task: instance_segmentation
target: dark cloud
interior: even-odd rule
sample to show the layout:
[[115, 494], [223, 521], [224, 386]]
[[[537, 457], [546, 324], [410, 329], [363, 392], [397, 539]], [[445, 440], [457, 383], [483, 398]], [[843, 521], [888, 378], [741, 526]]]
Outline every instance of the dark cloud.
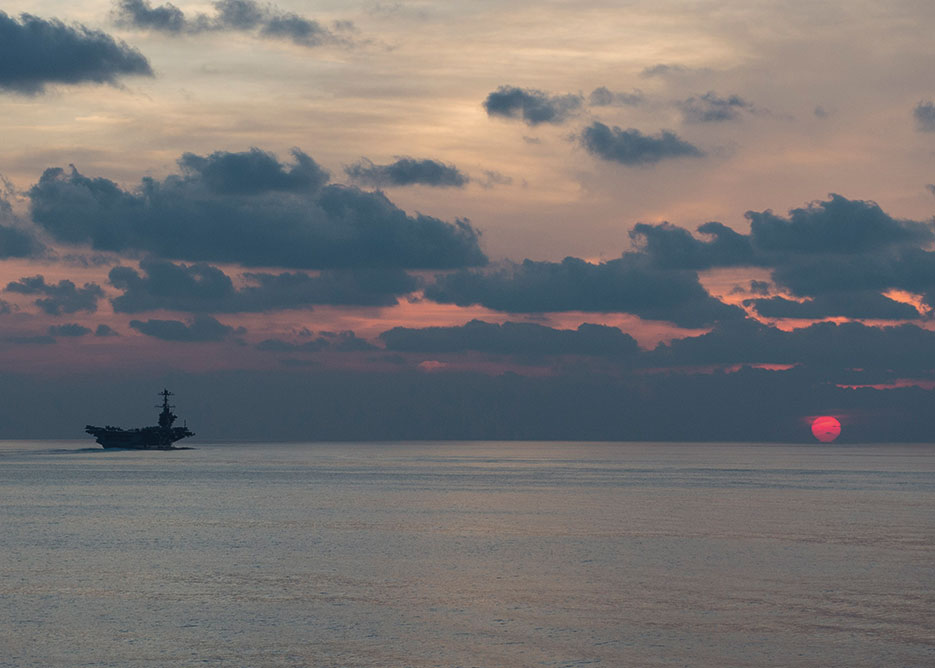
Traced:
[[38, 257], [44, 254], [45, 248], [31, 233], [17, 226], [9, 226], [0, 224], [0, 258], [25, 257]]
[[657, 225], [637, 224], [630, 233], [635, 245], [653, 265], [661, 268], [703, 270], [717, 267], [756, 266], [771, 268], [773, 282], [800, 297], [812, 297], [804, 302], [779, 298], [749, 302], [762, 315], [768, 317], [826, 318], [831, 317], [914, 319], [921, 316], [914, 307], [891, 300], [880, 294], [891, 289], [899, 289], [922, 295], [928, 306], [935, 306], [935, 253], [924, 249], [935, 243], [935, 222], [897, 219], [885, 214], [875, 202], [852, 200], [833, 194], [829, 199], [791, 210], [788, 216], [779, 216], [770, 211], [745, 213], [752, 227], [748, 236], [738, 233], [719, 223], [707, 223], [697, 228], [700, 234], [711, 239], [697, 239], [686, 230], [666, 223]]
[[600, 87], [593, 90], [590, 94], [588, 100], [589, 105], [594, 106], [637, 106], [645, 102], [645, 97], [642, 91], [635, 89], [630, 92], [611, 91], [605, 87]]
[[921, 314], [914, 306], [892, 300], [875, 291], [854, 291], [849, 292], [825, 293], [801, 302], [777, 296], [765, 299], [755, 299], [744, 301], [745, 305], [752, 306], [759, 315], [769, 318], [821, 319], [831, 317], [844, 317], [856, 319], [909, 320], [921, 318]]
[[685, 229], [666, 223], [656, 225], [636, 224], [630, 234], [630, 238], [660, 266], [698, 269], [719, 266], [775, 266], [806, 261], [809, 256], [817, 257], [870, 254], [883, 257], [888, 250], [922, 247], [935, 241], [935, 223], [897, 219], [888, 215], [874, 202], [848, 199], [832, 193], [829, 200], [814, 202], [805, 207], [793, 209], [784, 217], [767, 210], [761, 212], [749, 211], [744, 214], [750, 222], [750, 235], [742, 235], [718, 222], [709, 222], [697, 228], [702, 235], [712, 237], [709, 241], [697, 239]]
[[99, 324], [96, 329], [94, 335], [97, 337], [106, 337], [119, 336], [118, 332], [117, 332], [109, 326], [105, 324]]
[[5, 197], [16, 197], [17, 193], [13, 184], [0, 174], [0, 259], [16, 257], [40, 257], [46, 254], [46, 247], [36, 239], [32, 230], [14, 214], [12, 205]]
[[317, 304], [368, 306], [386, 306], [395, 304], [399, 295], [410, 293], [420, 286], [419, 280], [399, 269], [376, 269], [324, 270], [317, 276], [299, 272], [243, 274], [247, 284], [237, 289], [229, 276], [214, 266], [202, 263], [188, 265], [148, 258], [139, 263], [143, 276], [133, 268], [122, 266], [113, 268], [109, 275], [110, 283], [125, 292], [111, 301], [115, 312], [133, 313], [161, 309], [194, 312], [253, 312], [306, 307]]
[[356, 163], [344, 168], [349, 177], [356, 182], [377, 187], [424, 185], [436, 187], [462, 187], [468, 183], [469, 177], [454, 166], [430, 159], [416, 159], [408, 157], [403, 157], [390, 164], [378, 165], [365, 158]]
[[[252, 0], [218, 0], [213, 3], [215, 15], [200, 13], [187, 17], [182, 10], [170, 3], [154, 7], [146, 0], [118, 0], [114, 12], [117, 23], [125, 27], [157, 31], [173, 34], [233, 31], [251, 33], [261, 38], [290, 41], [301, 46], [314, 47], [330, 43], [340, 43], [344, 41], [315, 20], [289, 12], [283, 12], [270, 5], [262, 5]], [[343, 30], [352, 29], [353, 24], [343, 20], [338, 27]]]
[[520, 119], [528, 125], [532, 126], [544, 123], [559, 124], [571, 117], [581, 106], [582, 96], [573, 94], [553, 95], [540, 90], [519, 88], [514, 86], [500, 86], [497, 90], [489, 94], [483, 104], [488, 115]]
[[841, 293], [853, 291], [874, 291], [881, 292], [891, 289], [900, 289], [924, 295], [927, 305], [935, 306], [935, 253], [916, 249], [898, 249], [874, 254], [834, 254], [790, 257], [773, 269], [773, 280], [799, 296], [814, 296], [829, 293]]
[[723, 266], [750, 266], [758, 263], [753, 247], [749, 238], [718, 222], [708, 222], [698, 227], [698, 232], [710, 239], [701, 241], [690, 234], [688, 230], [667, 223], [655, 224], [637, 223], [629, 233], [634, 245], [649, 257], [658, 267], [699, 270]]
[[920, 101], [914, 109], [913, 114], [919, 130], [927, 132], [935, 132], [935, 103], [928, 101]]
[[11, 343], [25, 345], [44, 345], [55, 344], [57, 341], [54, 336], [46, 335], [25, 335], [23, 336], [15, 336], [9, 337], [5, 340]]
[[492, 354], [515, 355], [590, 355], [630, 357], [638, 353], [638, 345], [634, 339], [617, 328], [586, 323], [579, 326], [577, 330], [560, 330], [536, 324], [508, 322], [501, 325], [473, 320], [465, 325], [458, 327], [433, 327], [418, 329], [397, 327], [382, 333], [380, 337], [388, 350], [403, 352], [434, 353], [452, 353], [475, 351]]
[[262, 36], [273, 39], [286, 39], [296, 44], [309, 47], [319, 46], [331, 42], [339, 41], [332, 32], [320, 25], [317, 21], [292, 13], [288, 13], [269, 17], [265, 22], [260, 32]]
[[89, 29], [81, 25], [68, 26], [57, 20], [46, 20], [24, 13], [18, 21], [0, 10], [0, 87], [26, 94], [42, 93], [46, 84], [76, 84], [88, 82], [116, 85], [122, 76], [137, 75], [152, 76], [152, 71], [146, 58], [138, 51], [102, 32]]
[[927, 184], [926, 187], [927, 190], [934, 195], [935, 195], [935, 184]]
[[236, 328], [222, 323], [210, 316], [200, 314], [187, 322], [172, 320], [149, 319], [145, 321], [135, 320], [130, 321], [130, 327], [152, 337], [168, 341], [187, 342], [216, 342], [225, 340], [244, 333], [245, 329], [241, 327]]
[[327, 340], [321, 337], [315, 339], [299, 343], [278, 339], [267, 339], [262, 341], [255, 346], [257, 349], [272, 352], [318, 352], [327, 347]]
[[645, 363], [650, 366], [691, 366], [747, 364], [796, 364], [811, 368], [839, 371], [856, 368], [894, 371], [906, 374], [920, 373], [935, 368], [935, 332], [911, 325], [891, 327], [874, 327], [852, 322], [840, 324], [824, 322], [787, 332], [746, 319], [721, 323], [707, 334], [675, 340], [668, 344], [662, 344], [646, 355]]
[[117, 23], [125, 27], [132, 27], [172, 33], [179, 33], [186, 30], [187, 22], [184, 13], [177, 7], [170, 2], [154, 8], [147, 0], [119, 0], [116, 4], [114, 12]]
[[196, 261], [232, 262], [246, 265], [329, 269], [363, 267], [441, 269], [485, 264], [486, 258], [479, 246], [479, 234], [465, 219], [450, 223], [425, 215], [409, 216], [382, 194], [339, 185], [319, 186], [325, 175], [304, 153], [294, 150], [295, 166], [270, 164], [269, 155], [255, 150], [240, 154], [216, 153], [203, 159], [187, 153], [182, 159], [183, 173], [159, 181], [145, 177], [138, 188], [127, 191], [108, 179], [86, 177], [73, 168], [67, 171], [60, 168], [47, 169], [29, 192], [33, 219], [55, 239], [66, 244], [90, 244], [95, 250], [147, 252], [160, 257]]
[[750, 293], [758, 295], [765, 295], [769, 294], [770, 290], [769, 283], [765, 281], [751, 280], [749, 289]]
[[896, 245], [929, 243], [935, 239], [935, 226], [931, 221], [921, 222], [896, 219], [884, 213], [876, 203], [870, 201], [852, 200], [832, 193], [828, 201], [814, 202], [803, 208], [792, 209], [787, 217], [778, 216], [769, 210], [760, 212], [748, 211], [745, 215], [750, 222], [752, 242], [759, 251], [766, 252], [817, 254], [866, 252]]
[[58, 315], [80, 311], [93, 312], [97, 310], [97, 302], [105, 295], [98, 284], [86, 283], [80, 289], [70, 280], [62, 280], [55, 284], [47, 284], [42, 274], [32, 277], [27, 277], [7, 284], [6, 291], [28, 295], [45, 295], [35, 301], [36, 305], [45, 312], [52, 315]]
[[700, 96], [693, 96], [678, 103], [685, 122], [696, 123], [722, 122], [740, 119], [741, 112], [754, 112], [754, 107], [751, 103], [736, 95], [731, 95], [727, 97], [721, 97], [712, 91], [710, 91]]
[[360, 338], [352, 331], [331, 332], [323, 331], [314, 339], [299, 343], [278, 339], [267, 339], [256, 345], [256, 349], [274, 352], [303, 353], [311, 353], [323, 351], [344, 352], [366, 352], [379, 349], [364, 339]]
[[597, 264], [570, 257], [560, 263], [526, 260], [520, 264], [505, 264], [491, 271], [460, 271], [438, 277], [435, 283], [425, 289], [425, 296], [434, 301], [465, 306], [477, 304], [500, 311], [519, 313], [574, 311], [631, 313], [647, 319], [668, 321], [684, 327], [695, 327], [712, 323], [720, 319], [738, 317], [740, 310], [711, 297], [700, 284], [696, 273], [691, 271], [661, 270], [651, 265], [643, 255], [629, 254], [619, 259]]
[[56, 337], [81, 337], [91, 333], [92, 330], [79, 324], [73, 323], [57, 325], [50, 326], [48, 330], [49, 336]]
[[201, 180], [208, 189], [219, 194], [255, 195], [261, 193], [275, 191], [298, 192], [317, 192], [328, 182], [330, 175], [311, 158], [299, 149], [292, 149], [291, 153], [295, 161], [293, 165], [282, 165], [274, 155], [254, 147], [245, 152], [235, 153], [219, 151], [205, 157], [186, 152], [179, 161], [180, 167], [193, 178]]
[[579, 138], [582, 145], [588, 152], [607, 161], [617, 162], [628, 166], [653, 164], [664, 159], [682, 157], [699, 157], [705, 154], [693, 145], [681, 139], [673, 132], [664, 130], [656, 135], [646, 135], [635, 129], [624, 130], [615, 126], [611, 128], [601, 122], [595, 121], [584, 129]]

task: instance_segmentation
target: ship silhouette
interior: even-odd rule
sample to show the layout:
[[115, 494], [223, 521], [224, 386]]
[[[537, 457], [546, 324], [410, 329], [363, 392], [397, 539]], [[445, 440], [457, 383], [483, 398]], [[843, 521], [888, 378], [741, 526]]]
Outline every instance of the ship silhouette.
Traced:
[[158, 425], [138, 428], [125, 429], [108, 425], [103, 427], [86, 425], [85, 432], [95, 437], [96, 441], [105, 448], [172, 450], [174, 442], [195, 435], [186, 426], [178, 427], [172, 427], [177, 417], [172, 411], [174, 407], [169, 404], [169, 397], [174, 394], [165, 389], [158, 395], [163, 397], [163, 404], [155, 406], [162, 409], [158, 419]]

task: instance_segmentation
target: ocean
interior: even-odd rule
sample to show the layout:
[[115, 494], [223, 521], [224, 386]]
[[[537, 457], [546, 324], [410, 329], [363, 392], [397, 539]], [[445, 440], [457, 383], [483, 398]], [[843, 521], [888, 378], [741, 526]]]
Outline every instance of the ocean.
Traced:
[[105, 451], [86, 441], [0, 441], [0, 667], [316, 666], [443, 667], [709, 666], [714, 667], [935, 667], [935, 445], [815, 445], [501, 442], [192, 444], [194, 449], [167, 452]]

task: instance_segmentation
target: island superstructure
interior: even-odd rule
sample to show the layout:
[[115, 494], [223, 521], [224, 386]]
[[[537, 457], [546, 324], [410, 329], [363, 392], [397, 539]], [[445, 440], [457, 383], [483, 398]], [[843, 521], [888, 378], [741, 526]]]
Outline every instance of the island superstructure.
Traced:
[[158, 419], [158, 425], [138, 428], [125, 429], [108, 425], [103, 427], [86, 425], [85, 432], [95, 437], [96, 441], [105, 448], [172, 450], [174, 442], [195, 435], [186, 426], [178, 427], [172, 425], [178, 417], [171, 411], [174, 407], [169, 404], [169, 397], [174, 394], [165, 389], [159, 394], [163, 399], [162, 404], [155, 407], [162, 409]]

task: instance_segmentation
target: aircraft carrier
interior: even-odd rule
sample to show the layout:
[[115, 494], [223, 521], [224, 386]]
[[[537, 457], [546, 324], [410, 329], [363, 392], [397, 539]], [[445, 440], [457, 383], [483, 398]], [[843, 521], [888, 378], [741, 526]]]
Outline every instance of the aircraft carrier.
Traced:
[[165, 388], [159, 395], [163, 398], [162, 404], [155, 407], [162, 409], [158, 419], [158, 425], [138, 428], [125, 429], [108, 425], [103, 427], [86, 425], [85, 432], [95, 437], [97, 443], [108, 449], [145, 449], [168, 450], [179, 449], [172, 447], [174, 443], [180, 440], [195, 435], [186, 426], [178, 427], [172, 427], [177, 417], [172, 411], [174, 407], [169, 404], [169, 397], [174, 395]]

